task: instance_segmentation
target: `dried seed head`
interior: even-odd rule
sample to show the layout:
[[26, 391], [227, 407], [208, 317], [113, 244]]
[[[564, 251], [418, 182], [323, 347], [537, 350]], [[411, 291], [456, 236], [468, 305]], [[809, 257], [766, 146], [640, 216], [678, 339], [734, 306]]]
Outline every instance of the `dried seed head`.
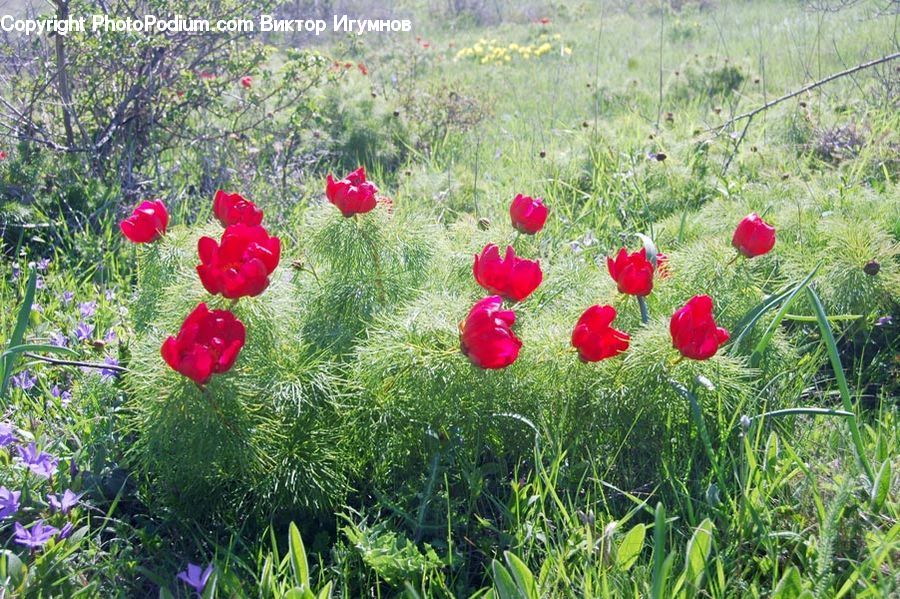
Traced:
[[873, 259], [866, 263], [863, 268], [864, 273], [870, 276], [874, 276], [878, 274], [880, 270], [880, 263]]

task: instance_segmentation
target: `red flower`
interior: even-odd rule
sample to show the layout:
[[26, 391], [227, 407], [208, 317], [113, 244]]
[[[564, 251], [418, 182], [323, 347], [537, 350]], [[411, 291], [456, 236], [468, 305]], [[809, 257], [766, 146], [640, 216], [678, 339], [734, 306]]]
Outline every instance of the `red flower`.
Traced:
[[656, 258], [656, 272], [660, 279], [664, 279], [668, 278], [671, 274], [669, 270], [668, 257], [665, 253], [657, 253]]
[[207, 80], [211, 80], [216, 78], [216, 74], [205, 71], [201, 71], [199, 75], [200, 79]]
[[152, 201], [144, 201], [135, 208], [132, 214], [120, 223], [120, 229], [127, 239], [135, 243], [147, 243], [155, 241], [164, 235], [168, 224], [169, 216], [165, 206], [161, 200], [157, 199]]
[[368, 70], [364, 63], [358, 63], [357, 66], [360, 72], [363, 76], [367, 76], [368, 74]]
[[346, 218], [359, 213], [366, 213], [375, 208], [377, 187], [366, 179], [365, 167], [361, 167], [336, 182], [330, 173], [327, 178], [326, 193], [328, 200], [336, 206]]
[[237, 193], [227, 193], [222, 190], [217, 190], [214, 199], [214, 214], [223, 227], [235, 224], [242, 224], [252, 226], [260, 225], [263, 218], [263, 212], [251, 201], [247, 200]]
[[517, 358], [522, 344], [511, 329], [515, 321], [515, 313], [511, 310], [501, 310], [502, 299], [498, 296], [488, 296], [476, 303], [472, 308], [460, 329], [461, 350], [475, 366], [485, 369], [500, 369], [511, 365]]
[[735, 229], [732, 239], [732, 244], [744, 257], [751, 258], [768, 253], [773, 247], [775, 243], [775, 228], [765, 222], [754, 212], [743, 219]]
[[697, 360], [704, 360], [713, 356], [721, 345], [725, 343], [730, 337], [726, 329], [718, 327], [712, 316], [713, 303], [711, 298], [706, 295], [698, 295], [689, 300], [685, 305], [674, 313], [670, 322], [670, 331], [674, 347], [679, 350], [684, 357]]
[[484, 247], [480, 256], [476, 254], [473, 266], [473, 274], [478, 284], [490, 292], [499, 294], [515, 301], [521, 301], [528, 297], [542, 282], [542, 273], [539, 262], [520, 258], [515, 255], [515, 251], [511, 246], [507, 247], [505, 257], [501, 260], [498, 247], [493, 244], [489, 244]]
[[616, 310], [611, 306], [594, 305], [587, 309], [578, 320], [572, 334], [572, 345], [578, 349], [580, 359], [585, 362], [594, 362], [615, 356], [625, 351], [629, 345], [630, 336], [625, 332], [615, 329], [610, 326], [617, 315]]
[[546, 221], [548, 214], [548, 210], [541, 198], [533, 198], [518, 194], [511, 203], [510, 208], [510, 214], [512, 222], [512, 226], [521, 233], [533, 235], [540, 231], [543, 227]]
[[266, 289], [269, 283], [269, 276], [276, 268], [280, 259], [280, 240], [276, 237], [270, 237], [262, 226], [250, 226], [241, 224], [227, 226], [224, 232], [220, 243], [209, 237], [202, 237], [198, 243], [198, 251], [201, 262], [196, 268], [204, 288], [212, 294], [220, 294], [229, 299], [258, 295]]
[[251, 76], [245, 76], [240, 79], [240, 85], [246, 89], [251, 89], [252, 87], [253, 81]]
[[630, 295], [643, 296], [649, 295], [653, 287], [653, 277], [654, 269], [653, 265], [646, 257], [646, 251], [643, 247], [640, 251], [628, 254], [626, 248], [621, 248], [615, 259], [607, 257], [607, 265], [610, 275], [616, 282], [619, 291]]
[[183, 323], [176, 338], [171, 336], [162, 344], [161, 351], [162, 357], [171, 368], [201, 385], [206, 383], [214, 373], [224, 373], [231, 369], [245, 342], [245, 326], [228, 310], [208, 310], [206, 303], [200, 303]]
[[0, 161], [5, 160], [8, 156], [7, 152], [5, 151], [0, 150]]

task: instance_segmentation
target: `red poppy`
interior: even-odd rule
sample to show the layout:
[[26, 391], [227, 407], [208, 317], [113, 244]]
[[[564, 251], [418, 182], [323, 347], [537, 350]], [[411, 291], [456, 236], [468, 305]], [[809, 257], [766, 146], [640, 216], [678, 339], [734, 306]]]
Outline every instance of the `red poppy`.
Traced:
[[377, 187], [366, 179], [365, 167], [361, 167], [336, 182], [331, 174], [327, 175], [326, 194], [328, 200], [336, 206], [346, 218], [359, 213], [367, 213], [376, 207], [376, 201]]
[[365, 64], [361, 63], [358, 63], [357, 66], [360, 72], [363, 76], [367, 76], [368, 74], [368, 70]]
[[162, 345], [161, 350], [162, 357], [171, 368], [201, 385], [206, 383], [214, 373], [224, 373], [231, 369], [244, 344], [246, 332], [243, 324], [229, 310], [209, 310], [205, 303], [200, 303], [183, 323], [177, 337], [170, 336]]
[[730, 337], [727, 330], [717, 326], [712, 314], [713, 306], [712, 299], [706, 295], [698, 295], [689, 300], [685, 305], [674, 313], [670, 321], [670, 331], [674, 347], [679, 350], [684, 357], [696, 360], [704, 360], [713, 356], [721, 345], [725, 343]]
[[577, 349], [581, 360], [587, 362], [594, 362], [615, 356], [625, 351], [629, 345], [630, 336], [626, 333], [610, 326], [617, 315], [616, 310], [611, 306], [594, 305], [587, 309], [578, 320], [572, 334], [572, 345]]
[[246, 89], [251, 89], [252, 87], [253, 81], [251, 76], [245, 76], [240, 79], [240, 84]]
[[120, 223], [120, 229], [127, 239], [135, 243], [147, 243], [155, 241], [165, 234], [169, 220], [169, 216], [165, 206], [160, 199], [149, 201], [144, 201], [135, 208], [131, 215]]
[[618, 289], [621, 293], [639, 296], [649, 295], [653, 287], [653, 280], [654, 266], [647, 258], [645, 249], [629, 254], [625, 248], [621, 248], [615, 258], [607, 257], [607, 267], [612, 278], [616, 281]]
[[250, 226], [241, 224], [227, 226], [224, 232], [220, 243], [209, 237], [202, 237], [198, 243], [198, 251], [201, 262], [196, 268], [204, 288], [212, 294], [220, 294], [229, 299], [260, 295], [269, 285], [269, 276], [276, 268], [280, 259], [280, 240], [276, 237], [270, 237], [262, 226]]
[[251, 201], [247, 200], [237, 193], [228, 193], [222, 190], [217, 190], [214, 197], [213, 211], [218, 221], [225, 227], [235, 224], [242, 224], [252, 226], [260, 225], [263, 218], [263, 212]]
[[767, 223], [754, 212], [743, 219], [735, 229], [732, 239], [732, 244], [744, 257], [751, 258], [768, 253], [773, 247], [775, 243], [775, 228]]
[[512, 226], [521, 233], [534, 235], [544, 227], [548, 214], [548, 210], [541, 198], [534, 198], [518, 194], [513, 200], [510, 206], [510, 214], [512, 222]]
[[522, 343], [515, 335], [511, 328], [515, 321], [515, 313], [511, 310], [501, 310], [502, 299], [498, 296], [488, 296], [476, 303], [470, 311], [465, 321], [460, 328], [460, 336], [461, 350], [475, 366], [485, 369], [500, 369], [509, 366], [517, 359]]
[[542, 282], [542, 273], [539, 262], [517, 257], [511, 245], [507, 247], [505, 257], [501, 259], [499, 253], [499, 248], [493, 244], [488, 244], [483, 249], [480, 256], [476, 254], [473, 265], [473, 274], [478, 284], [490, 292], [500, 294], [514, 301], [521, 301], [528, 297]]

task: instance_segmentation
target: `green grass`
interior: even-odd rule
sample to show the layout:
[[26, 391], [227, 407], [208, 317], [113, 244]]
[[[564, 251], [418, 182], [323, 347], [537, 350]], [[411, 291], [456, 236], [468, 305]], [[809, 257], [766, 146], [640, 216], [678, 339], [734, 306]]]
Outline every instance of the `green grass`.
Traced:
[[[216, 564], [205, 597], [889, 597], [900, 593], [897, 483], [900, 224], [896, 61], [831, 83], [756, 116], [736, 149], [743, 122], [716, 134], [725, 120], [832, 73], [896, 50], [896, 21], [879, 2], [860, 2], [833, 12], [777, 2], [688, 3], [679, 10], [638, 3], [567, 3], [501, 7], [510, 18], [497, 26], [476, 26], [476, 17], [437, 15], [433, 6], [411, 2], [418, 34], [329, 41], [323, 53], [368, 68], [321, 81], [304, 96], [309, 118], [288, 123], [280, 112], [238, 141], [176, 145], [154, 153], [151, 189], [173, 207], [172, 230], [159, 245], [137, 249], [121, 242], [116, 223], [128, 205], [115, 180], [82, 180], [75, 162], [25, 158], [19, 145], [0, 169], [0, 182], [34, 185], [37, 199], [20, 205], [5, 194], [0, 327], [4, 379], [27, 370], [38, 378], [33, 389], [10, 388], [1, 401], [19, 437], [60, 458], [58, 474], [48, 482], [24, 472], [12, 447], [0, 450], [0, 484], [22, 492], [20, 512], [0, 522], [0, 584], [13, 596], [188, 596], [175, 574], [191, 563]], [[256, 200], [285, 247], [276, 280], [265, 294], [234, 308], [251, 331], [237, 367], [201, 392], [164, 366], [157, 349], [197, 301], [208, 300], [194, 273], [196, 238], [216, 231], [198, 181], [207, 179]], [[481, 293], [471, 278], [471, 258], [488, 242], [514, 244], [518, 253], [541, 260], [546, 280], [515, 310], [524, 353], [506, 371], [477, 372], [458, 351], [457, 324]], [[730, 330], [733, 341], [708, 362], [676, 361], [668, 330], [668, 315], [699, 292], [714, 296], [717, 321]], [[657, 280], [644, 326], [634, 299], [618, 295], [605, 270], [605, 255], [642, 244], [645, 234], [669, 257], [670, 277]], [[625, 355], [597, 364], [579, 364], [568, 343], [575, 320], [592, 303], [612, 303], [633, 343]], [[345, 221], [322, 199], [325, 173], [353, 168], [361, 162], [395, 207]], [[752, 210], [777, 226], [778, 243], [768, 256], [734, 261], [729, 239], [736, 223]], [[515, 236], [508, 223], [508, 203], [518, 192], [544, 197], [552, 212], [546, 228], [535, 238]], [[33, 554], [14, 542], [12, 523], [38, 519], [76, 531]], [[459, 52], [477, 46], [552, 46], [544, 55], [486, 64]], [[112, 380], [91, 369], [46, 364], [22, 352], [97, 363], [114, 356], [130, 371]], [[67, 488], [86, 494], [68, 516], [50, 511], [45, 496]], [[295, 134], [304, 163], [280, 163], [281, 125]], [[29, 262], [53, 258], [37, 289], [29, 289]], [[72, 355], [45, 347], [57, 331], [67, 334]], [[69, 197], [84, 206], [83, 218], [60, 215]], [[95, 326], [89, 342], [72, 338], [85, 319]], [[42, 194], [57, 176], [71, 195]], [[78, 302], [97, 301], [95, 316], [80, 316]], [[254, 100], [235, 94], [223, 100], [229, 109]], [[20, 220], [51, 223], [47, 230], [20, 228]], [[72, 392], [71, 403], [50, 393], [55, 384]], [[202, 117], [227, 128], [226, 112]], [[285, 63], [280, 49], [268, 61], [275, 70]]]

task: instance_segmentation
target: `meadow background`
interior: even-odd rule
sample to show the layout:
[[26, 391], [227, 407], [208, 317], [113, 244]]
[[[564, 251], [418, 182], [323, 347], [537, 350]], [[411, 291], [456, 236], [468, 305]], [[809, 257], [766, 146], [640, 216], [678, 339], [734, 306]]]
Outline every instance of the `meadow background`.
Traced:
[[[213, 566], [204, 597], [891, 597], [900, 593], [897, 481], [900, 263], [900, 60], [885, 60], [776, 103], [748, 118], [732, 119], [815, 82], [899, 51], [900, 5], [888, 0], [621, 2], [462, 0], [375, 3], [231, 1], [69, 2], [34, 4], [0, 2], [3, 13], [249, 15], [261, 12], [327, 18], [336, 13], [413, 19], [409, 34], [238, 36], [79, 35], [25, 39], [6, 33], [0, 46], [0, 276], [3, 419], [0, 486], [22, 494], [0, 522], [0, 581], [8, 597], [196, 597], [176, 576], [190, 564]], [[268, 291], [235, 307], [251, 333], [234, 371], [214, 379], [206, 396], [163, 364], [158, 347], [198, 301], [210, 301], [194, 274], [197, 237], [211, 233], [212, 196], [218, 188], [239, 192], [264, 209], [266, 227], [282, 239], [283, 257]], [[459, 353], [457, 325], [483, 293], [471, 279], [471, 257], [487, 243], [509, 243], [544, 266], [545, 283], [516, 309], [523, 355], [506, 371], [478, 371]], [[708, 293], [733, 340], [712, 360], [676, 362], [667, 331], [670, 313], [698, 293]], [[648, 298], [650, 322], [642, 326], [636, 302], [617, 293], [604, 257], [645, 243], [640, 233], [669, 256], [669, 274]], [[625, 356], [582, 365], [568, 345], [572, 327], [585, 307], [612, 303], [633, 344]], [[356, 219], [343, 219], [324, 197], [326, 173], [342, 175], [362, 165], [390, 203]], [[136, 247], [123, 239], [117, 225], [141, 200], [161, 197], [172, 216], [169, 234], [153, 247]], [[777, 227], [777, 246], [765, 257], [735, 260], [729, 240], [736, 223], [753, 210]], [[518, 192], [545, 198], [551, 216], [539, 236], [517, 237], [509, 225], [508, 204]], [[14, 527], [41, 518], [70, 534], [32, 551], [15, 540]], [[49, 480], [23, 468], [18, 448], [31, 442], [60, 461]], [[46, 496], [70, 489], [81, 497], [70, 511], [55, 510]]]

